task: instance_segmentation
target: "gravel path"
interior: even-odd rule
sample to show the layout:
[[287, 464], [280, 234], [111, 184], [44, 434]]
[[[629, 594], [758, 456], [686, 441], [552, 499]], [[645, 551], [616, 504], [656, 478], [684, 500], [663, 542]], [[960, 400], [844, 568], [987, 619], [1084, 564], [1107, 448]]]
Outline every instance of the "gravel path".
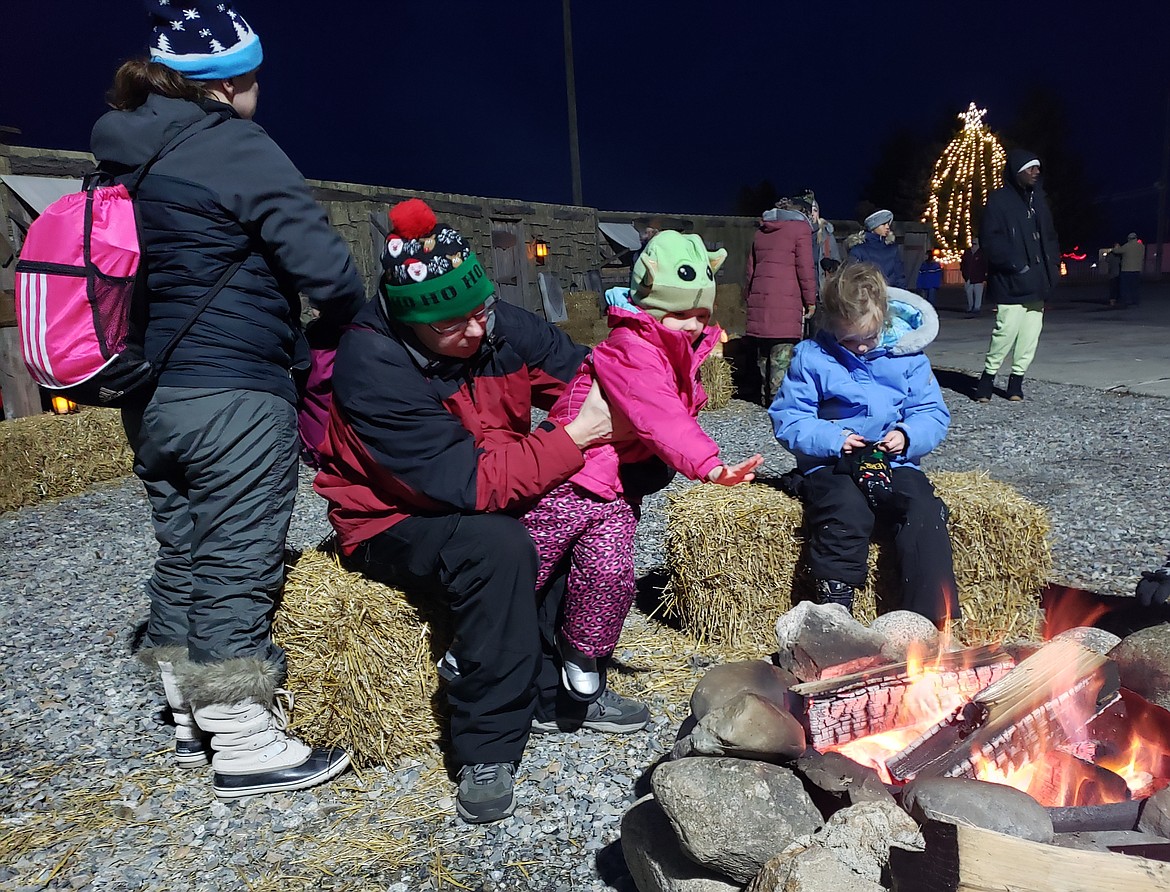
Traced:
[[[645, 771], [670, 748], [680, 716], [676, 705], [651, 696], [654, 723], [647, 733], [623, 737], [584, 733], [533, 737], [520, 775], [519, 806], [513, 819], [485, 827], [464, 826], [452, 816], [452, 788], [435, 764], [414, 764], [350, 775], [325, 788], [222, 804], [213, 800], [205, 771], [178, 771], [169, 764], [170, 731], [154, 718], [162, 699], [130, 654], [132, 638], [147, 609], [140, 585], [150, 568], [153, 544], [145, 500], [135, 480], [0, 516], [0, 618], [6, 631], [0, 643], [4, 682], [0, 697], [0, 889], [222, 890], [335, 889], [435, 890], [440, 889], [633, 890], [618, 843], [621, 814], [647, 788]], [[1050, 511], [1057, 581], [1106, 593], [1131, 593], [1139, 570], [1161, 562], [1168, 542], [1165, 529], [1170, 401], [1029, 381], [1027, 403], [977, 405], [951, 387], [967, 387], [966, 377], [942, 372], [953, 421], [949, 438], [927, 464], [927, 470], [986, 470]], [[764, 410], [738, 401], [702, 416], [703, 424], [733, 459], [762, 451], [769, 471], [783, 472], [793, 463], [773, 442]], [[314, 546], [328, 530], [324, 512], [305, 476], [290, 545]], [[640, 573], [661, 565], [662, 494], [649, 499], [636, 545]], [[631, 625], [651, 629], [655, 622], [635, 613]]]

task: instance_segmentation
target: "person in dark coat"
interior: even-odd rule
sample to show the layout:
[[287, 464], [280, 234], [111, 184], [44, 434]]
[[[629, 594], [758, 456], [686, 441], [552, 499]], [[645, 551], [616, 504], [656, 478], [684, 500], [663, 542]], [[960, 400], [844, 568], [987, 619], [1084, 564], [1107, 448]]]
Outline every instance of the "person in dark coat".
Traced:
[[971, 246], [964, 251], [960, 261], [960, 270], [963, 277], [968, 317], [975, 317], [981, 315], [983, 296], [988, 273], [988, 266], [986, 254], [981, 247], [978, 238], [973, 238]]
[[554, 632], [566, 568], [559, 568], [556, 581], [536, 595], [539, 554], [519, 515], [585, 467], [584, 450], [613, 439], [611, 410], [594, 383], [573, 420], [532, 422], [532, 408], [551, 409], [588, 354], [557, 327], [527, 311], [497, 299], [494, 286], [461, 232], [437, 221], [432, 210], [417, 198], [391, 209], [392, 230], [382, 253], [383, 273], [377, 298], [366, 305], [340, 339], [334, 371], [334, 397], [314, 489], [329, 503], [329, 518], [348, 564], [375, 579], [449, 606], [455, 638], [439, 666], [450, 711], [451, 756], [458, 767], [457, 814], [468, 823], [486, 823], [507, 817], [515, 807], [514, 778], [530, 734], [582, 728], [612, 733], [641, 731], [650, 720], [646, 707], [607, 688], [588, 705], [560, 695], [560, 676]]
[[183, 13], [199, 25], [175, 29], [177, 9], [155, 0], [150, 58], [127, 61], [116, 72], [110, 110], [93, 127], [91, 146], [102, 171], [114, 177], [133, 172], [181, 135], [141, 180], [135, 201], [146, 258], [145, 357], [153, 360], [220, 276], [231, 276], [179, 342], [160, 372], [157, 389], [144, 409], [123, 409], [123, 423], [134, 453], [134, 469], [149, 498], [158, 552], [147, 590], [151, 603], [141, 658], [158, 667], [175, 722], [175, 760], [183, 768], [212, 764], [214, 792], [223, 799], [301, 788], [325, 781], [346, 769], [349, 756], [336, 747], [313, 749], [284, 732], [284, 652], [271, 639], [272, 616], [284, 579], [284, 548], [298, 483], [297, 392], [289, 372], [309, 352], [300, 318], [300, 294], [306, 297], [322, 325], [339, 331], [364, 303], [364, 287], [348, 249], [292, 162], [252, 118], [257, 108], [260, 39], [227, 0], [185, 0]]
[[769, 209], [761, 219], [747, 262], [744, 300], [747, 313], [745, 332], [754, 341], [763, 392], [761, 405], [768, 406], [779, 389], [791, 359], [793, 347], [801, 338], [805, 319], [816, 307], [817, 276], [814, 264], [812, 231], [809, 219], [794, 202], [790, 207]]
[[847, 239], [848, 255], [848, 262], [864, 262], [873, 264], [882, 272], [888, 286], [906, 289], [905, 271], [892, 229], [893, 215], [890, 210], [877, 210], [864, 219], [865, 232]]
[[934, 305], [938, 289], [942, 286], [943, 269], [937, 257], [937, 250], [929, 252], [919, 268], [917, 282], [918, 293], [932, 305]]
[[989, 403], [993, 392], [995, 376], [1010, 351], [1013, 356], [1006, 397], [1014, 402], [1024, 400], [1022, 385], [1024, 376], [1034, 357], [1043, 323], [1044, 304], [1058, 280], [1060, 257], [1059, 243], [1045, 193], [1040, 185], [1041, 163], [1035, 154], [1025, 149], [1013, 149], [1008, 155], [1004, 173], [1004, 185], [990, 194], [982, 219], [980, 241], [988, 260], [987, 300], [997, 306], [996, 322], [985, 359], [985, 368], [976, 389], [976, 400]]

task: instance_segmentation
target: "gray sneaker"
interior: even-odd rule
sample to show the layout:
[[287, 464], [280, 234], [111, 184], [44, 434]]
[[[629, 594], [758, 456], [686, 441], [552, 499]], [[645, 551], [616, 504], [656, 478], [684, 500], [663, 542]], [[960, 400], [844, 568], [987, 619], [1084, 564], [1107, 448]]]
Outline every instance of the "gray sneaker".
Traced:
[[638, 701], [622, 697], [607, 688], [596, 701], [589, 703], [582, 717], [575, 716], [571, 717], [563, 716], [546, 720], [534, 717], [531, 730], [535, 733], [548, 733], [560, 731], [573, 731], [581, 728], [610, 733], [629, 733], [644, 729], [649, 722], [650, 715], [646, 706]]
[[458, 814], [466, 822], [476, 824], [498, 821], [512, 814], [515, 807], [514, 786], [514, 776], [517, 766], [512, 763], [488, 763], [463, 766], [460, 770], [456, 804]]

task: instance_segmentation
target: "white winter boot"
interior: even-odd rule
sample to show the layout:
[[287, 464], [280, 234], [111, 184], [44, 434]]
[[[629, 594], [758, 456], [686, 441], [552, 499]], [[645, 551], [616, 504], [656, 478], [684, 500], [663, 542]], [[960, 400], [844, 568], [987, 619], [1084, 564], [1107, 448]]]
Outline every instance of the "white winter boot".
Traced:
[[307, 788], [326, 781], [340, 774], [350, 763], [349, 755], [337, 747], [314, 749], [286, 733], [287, 717], [284, 702], [291, 709], [291, 694], [275, 688], [276, 670], [270, 663], [254, 658], [239, 658], [212, 664], [188, 664], [180, 669], [181, 683], [189, 694], [197, 727], [212, 735], [213, 788], [218, 798], [229, 799], [264, 793]]
[[179, 689], [174, 669], [175, 664], [187, 660], [187, 648], [179, 646], [165, 646], [142, 651], [140, 656], [146, 664], [155, 666], [159, 671], [168, 705], [175, 725], [175, 761], [180, 768], [201, 768], [209, 763], [211, 756], [210, 747], [206, 736], [195, 723], [190, 704], [183, 697]]

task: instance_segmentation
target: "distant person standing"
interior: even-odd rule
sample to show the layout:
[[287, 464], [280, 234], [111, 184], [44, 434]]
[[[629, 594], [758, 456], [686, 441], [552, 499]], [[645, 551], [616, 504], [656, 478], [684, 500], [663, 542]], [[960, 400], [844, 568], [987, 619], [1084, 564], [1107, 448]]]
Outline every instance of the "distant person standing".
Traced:
[[1139, 295], [1140, 277], [1145, 255], [1145, 247], [1135, 232], [1130, 232], [1125, 243], [1114, 247], [1112, 253], [1120, 257], [1120, 272], [1118, 286], [1118, 302], [1122, 308], [1139, 305]]
[[979, 238], [973, 238], [972, 243], [963, 254], [960, 261], [960, 270], [963, 277], [968, 317], [975, 317], [981, 315], [983, 295], [988, 274], [988, 263], [986, 253], [981, 249]]
[[818, 282], [818, 296], [821, 291], [826, 277], [837, 269], [841, 262], [840, 248], [837, 242], [833, 224], [821, 217], [819, 205], [812, 190], [806, 189], [801, 197], [810, 205], [809, 219], [812, 227], [813, 241], [813, 250]]
[[990, 194], [983, 216], [980, 239], [988, 257], [989, 269], [987, 299], [997, 305], [996, 321], [985, 360], [985, 368], [976, 389], [976, 400], [989, 403], [994, 389], [994, 378], [1009, 352], [1014, 353], [1006, 396], [1013, 401], [1023, 401], [1022, 383], [1024, 375], [1034, 358], [1043, 322], [1044, 304], [1058, 279], [1059, 243], [1045, 194], [1040, 184], [1041, 164], [1035, 154], [1023, 149], [1009, 151], [1004, 173], [1004, 185]]
[[1115, 243], [1112, 250], [1107, 253], [1106, 260], [1108, 283], [1108, 306], [1115, 309], [1118, 305], [1120, 286], [1121, 258], [1116, 250], [1120, 247], [1119, 243]]
[[745, 332], [755, 347], [763, 393], [760, 405], [769, 406], [779, 388], [790, 362], [794, 345], [801, 339], [805, 317], [811, 313], [817, 302], [817, 280], [813, 259], [812, 231], [808, 217], [786, 199], [778, 203], [786, 207], [769, 209], [762, 215], [746, 264], [744, 299], [747, 314]]
[[942, 283], [943, 269], [937, 258], [937, 249], [928, 254], [919, 268], [917, 283], [918, 293], [933, 306], [936, 298], [937, 292]]
[[888, 286], [905, 289], [907, 286], [905, 272], [892, 229], [893, 214], [890, 210], [877, 210], [864, 219], [864, 232], [850, 237], [846, 242], [848, 249], [848, 262], [865, 262], [873, 264], [882, 272]]

